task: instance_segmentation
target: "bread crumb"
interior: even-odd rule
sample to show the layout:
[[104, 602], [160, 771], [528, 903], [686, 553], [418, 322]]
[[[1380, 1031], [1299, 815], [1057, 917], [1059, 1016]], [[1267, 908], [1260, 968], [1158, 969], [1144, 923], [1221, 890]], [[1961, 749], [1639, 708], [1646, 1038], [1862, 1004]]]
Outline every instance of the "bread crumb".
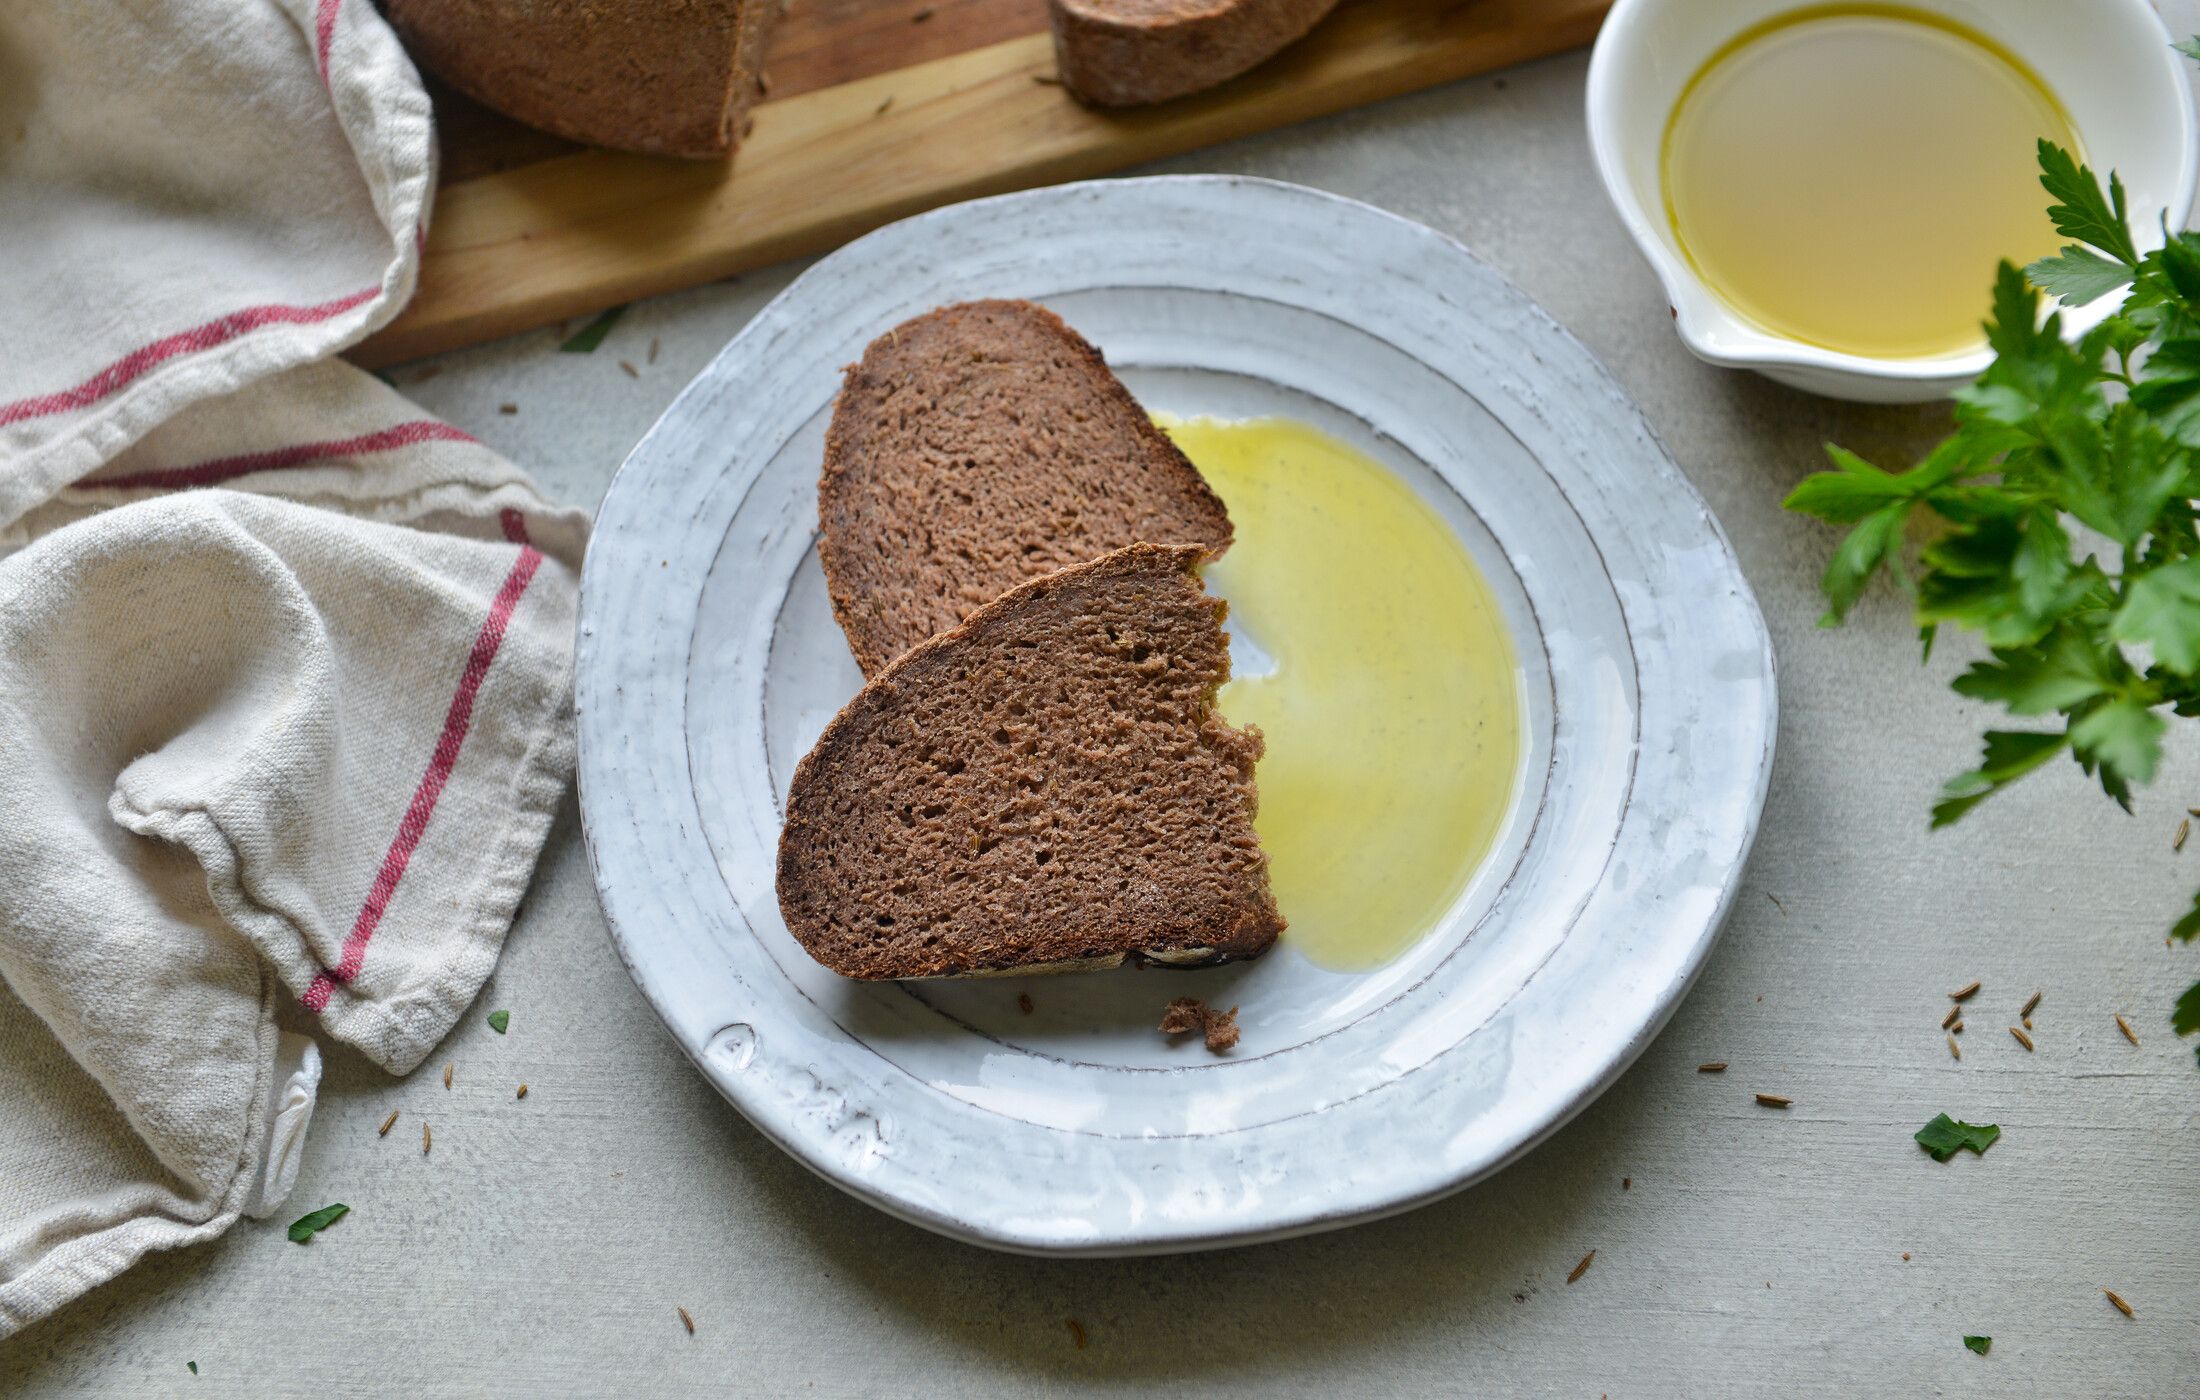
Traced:
[[1173, 1000], [1165, 1010], [1159, 1028], [1165, 1035], [1202, 1034], [1206, 1047], [1210, 1052], [1220, 1054], [1234, 1048], [1239, 1042], [1241, 1033], [1236, 1021], [1239, 1008], [1234, 1006], [1227, 1011], [1217, 1011], [1199, 998], [1185, 997]]
[[1202, 1029], [1204, 1024], [1205, 1004], [1197, 998], [1184, 997], [1173, 1000], [1165, 1010], [1159, 1029], [1166, 1035], [1177, 1035], [1190, 1033]]

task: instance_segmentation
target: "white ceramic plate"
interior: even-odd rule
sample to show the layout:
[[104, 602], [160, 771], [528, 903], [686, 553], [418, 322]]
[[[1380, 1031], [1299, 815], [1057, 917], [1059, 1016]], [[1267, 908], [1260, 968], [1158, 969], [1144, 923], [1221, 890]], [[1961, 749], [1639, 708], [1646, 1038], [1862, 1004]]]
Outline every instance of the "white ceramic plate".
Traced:
[[[1190, 176], [1069, 185], [941, 209], [869, 235], [819, 263], [763, 311], [680, 397], [625, 463], [603, 504], [584, 574], [578, 687], [581, 798], [593, 864], [614, 939], [638, 983], [701, 1071], [770, 1138], [853, 1195], [940, 1232], [1016, 1251], [1148, 1253], [1266, 1239], [1359, 1221], [1439, 1197], [1499, 1168], [1595, 1098], [1646, 1045], [1697, 973], [1730, 903], [1763, 803], [1774, 733], [1773, 660], [1760, 615], [1718, 526], [1623, 392], [1575, 340], [1453, 241], [1367, 206], [1290, 185]], [[1147, 407], [1187, 415], [1294, 415], [1352, 443], [1398, 472], [1457, 530], [1499, 596], [1523, 661], [1524, 773], [1496, 849], [1436, 934], [1386, 969], [1354, 976], [1317, 969], [1285, 945], [1257, 962], [1191, 973], [1133, 972], [1019, 981], [852, 984], [815, 965], [785, 931], [774, 897], [774, 850], [790, 771], [860, 678], [828, 610], [815, 552], [816, 478], [838, 375], [876, 334], [932, 306], [987, 295], [1040, 299], [1098, 344]], [[1155, 1033], [1162, 1004], [1186, 993], [1242, 1007], [1243, 1044], [1224, 1059]]]

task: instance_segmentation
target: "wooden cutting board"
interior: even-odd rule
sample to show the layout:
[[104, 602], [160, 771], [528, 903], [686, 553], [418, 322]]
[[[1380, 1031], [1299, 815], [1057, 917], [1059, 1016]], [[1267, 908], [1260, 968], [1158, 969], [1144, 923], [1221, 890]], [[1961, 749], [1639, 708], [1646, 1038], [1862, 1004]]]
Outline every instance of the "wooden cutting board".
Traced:
[[752, 133], [732, 162], [692, 162], [587, 149], [523, 128], [440, 88], [435, 93], [445, 161], [417, 295], [399, 318], [350, 354], [374, 368], [506, 335], [831, 247], [890, 220], [956, 200], [1098, 174], [1545, 55], [1590, 41], [1610, 0], [1348, 0], [1308, 37], [1265, 66], [1212, 92], [1156, 107], [1104, 113], [1081, 107], [1056, 84], [1043, 0], [796, 0], [774, 39]]

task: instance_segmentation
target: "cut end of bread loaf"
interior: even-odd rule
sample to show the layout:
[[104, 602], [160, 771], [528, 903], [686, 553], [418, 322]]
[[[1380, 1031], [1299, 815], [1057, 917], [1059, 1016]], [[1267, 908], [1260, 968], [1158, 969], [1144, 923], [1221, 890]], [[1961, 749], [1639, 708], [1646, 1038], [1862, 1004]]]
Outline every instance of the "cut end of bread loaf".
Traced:
[[1050, 0], [1049, 8], [1059, 76], [1066, 89], [1086, 102], [1103, 106], [1143, 105], [1169, 100], [1213, 87], [1257, 66], [1305, 34], [1335, 6], [1337, 0]]
[[1201, 549], [1139, 544], [1025, 584], [912, 650], [871, 681], [829, 726], [794, 775], [779, 850], [776, 888], [787, 927], [817, 961], [851, 978], [884, 979], [967, 976], [1068, 964], [1110, 966], [1128, 956], [1175, 964], [1249, 958], [1267, 950], [1283, 928], [1254, 826], [1259, 733], [1230, 728], [1214, 710], [1214, 695], [1229, 673], [1220, 602], [1206, 595], [1196, 573]]
[[835, 614], [865, 675], [873, 675], [912, 646], [954, 625], [1016, 585], [1138, 542], [1196, 545], [1212, 556], [1228, 547], [1232, 531], [1226, 509], [1184, 455], [1129, 394], [1097, 350], [1051, 312], [1028, 301], [986, 300], [944, 307], [904, 323], [874, 341], [847, 374], [829, 428], [819, 491], [820, 556]]
[[723, 157], [736, 149], [755, 98], [769, 30], [785, 8], [781, 0], [671, 0], [646, 5], [611, 0], [385, 0], [386, 15], [417, 62], [469, 96], [519, 121], [574, 140], [631, 151], [698, 158]]

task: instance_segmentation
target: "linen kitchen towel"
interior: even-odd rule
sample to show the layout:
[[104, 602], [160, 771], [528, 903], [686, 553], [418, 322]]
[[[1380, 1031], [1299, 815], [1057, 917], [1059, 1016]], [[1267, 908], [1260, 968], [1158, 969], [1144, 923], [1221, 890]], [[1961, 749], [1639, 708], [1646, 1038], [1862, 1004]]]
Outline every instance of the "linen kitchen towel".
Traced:
[[435, 172], [429, 104], [415, 73], [369, 0], [16, 0], [0, 7], [0, 1337], [36, 1320], [153, 1251], [209, 1238], [279, 1204], [295, 1169], [319, 1074], [313, 1042], [281, 1025], [317, 1026], [399, 1075], [415, 1068], [471, 1001], [495, 959], [571, 770], [571, 627], [585, 517], [550, 505], [516, 467], [332, 355], [389, 319], [412, 291]]

